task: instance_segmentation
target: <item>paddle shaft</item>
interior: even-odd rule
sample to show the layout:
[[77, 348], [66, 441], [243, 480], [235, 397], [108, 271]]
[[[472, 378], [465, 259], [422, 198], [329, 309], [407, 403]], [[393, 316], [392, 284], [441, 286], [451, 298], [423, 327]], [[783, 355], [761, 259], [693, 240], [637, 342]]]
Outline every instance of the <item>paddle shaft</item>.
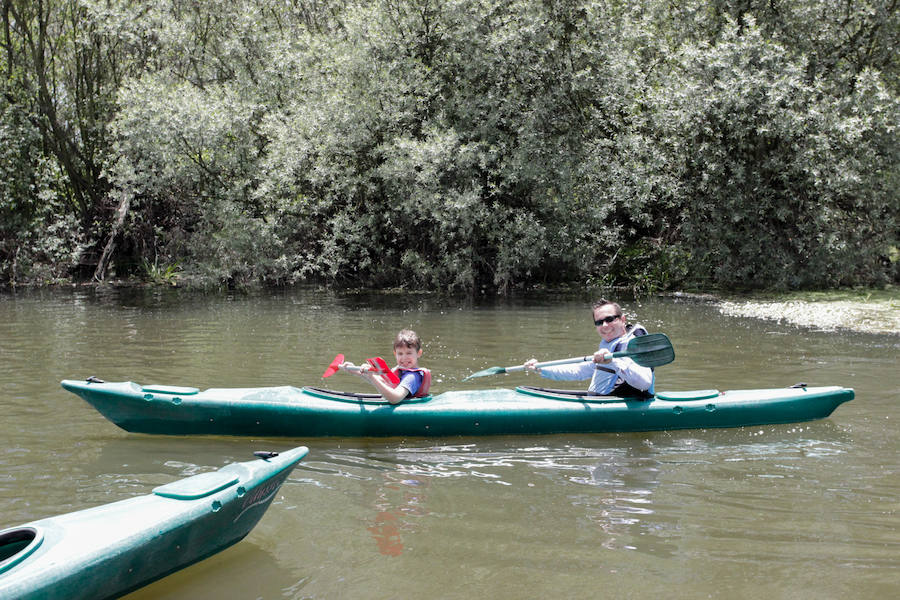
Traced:
[[[560, 365], [589, 361], [593, 360], [593, 355], [588, 356], [567, 358], [568, 359], [561, 359], [537, 363], [534, 368], [539, 368]], [[504, 368], [504, 372], [508, 373], [512, 372], [525, 371], [525, 365], [516, 365], [518, 366], [506, 367]]]
[[[640, 366], [653, 368], [671, 363], [675, 356], [671, 343], [666, 335], [661, 333], [657, 333], [636, 337], [630, 340], [625, 351], [618, 351], [611, 354], [612, 358], [629, 357]], [[468, 376], [465, 380], [496, 374], [524, 371], [525, 365], [517, 365], [509, 367], [491, 367]], [[538, 368], [550, 366], [592, 361], [593, 355], [542, 362], [534, 365]]]
[[[400, 378], [384, 363], [383, 359], [368, 359], [369, 367], [368, 371], [385, 377], [390, 383], [395, 386], [400, 382]], [[362, 373], [364, 367], [355, 365], [352, 363], [348, 363], [342, 367], [337, 367], [341, 370], [357, 374]]]
[[[539, 368], [590, 361], [593, 361], [594, 356], [589, 354], [588, 356], [576, 357], [536, 363], [535, 368]], [[617, 358], [630, 356], [635, 354], [627, 351], [621, 351], [610, 354], [612, 358]], [[511, 367], [506, 367], [505, 372], [515, 372], [525, 370], [524, 364]]]
[[[351, 363], [346, 364], [348, 365], [338, 368], [345, 371], [358, 374], [363, 371], [363, 366], [358, 366]], [[374, 373], [374, 374], [385, 375], [390, 371], [386, 370], [369, 365], [368, 371]]]

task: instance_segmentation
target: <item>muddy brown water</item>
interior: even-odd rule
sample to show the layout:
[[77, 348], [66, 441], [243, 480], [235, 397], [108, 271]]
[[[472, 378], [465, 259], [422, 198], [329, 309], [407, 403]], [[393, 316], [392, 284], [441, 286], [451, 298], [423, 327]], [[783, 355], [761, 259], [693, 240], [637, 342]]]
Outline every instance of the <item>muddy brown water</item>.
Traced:
[[[822, 421], [750, 428], [618, 434], [459, 438], [269, 439], [138, 435], [122, 431], [58, 385], [60, 380], [95, 375], [107, 380], [209, 387], [322, 384], [321, 373], [338, 351], [357, 361], [372, 355], [389, 356], [391, 336], [402, 327], [415, 328], [427, 342], [421, 363], [434, 370], [434, 391], [539, 383], [535, 375], [504, 375], [461, 382], [466, 375], [486, 367], [515, 365], [532, 356], [546, 360], [591, 353], [598, 342], [586, 308], [591, 297], [554, 296], [475, 302], [444, 300], [425, 295], [343, 295], [303, 288], [225, 297], [154, 290], [57, 290], [0, 294], [0, 436], [0, 529], [145, 493], [160, 484], [251, 458], [253, 450], [309, 446], [310, 454], [293, 473], [260, 524], [237, 546], [131, 594], [131, 599], [438, 598], [870, 598], [894, 596], [900, 587], [900, 410], [900, 335], [825, 330], [722, 314], [715, 305], [674, 298], [624, 302], [626, 311], [652, 331], [667, 332], [676, 349], [676, 362], [657, 370], [657, 390], [777, 388], [798, 383], [853, 386], [858, 397]], [[362, 389], [356, 378], [338, 373], [327, 384], [342, 389]]]

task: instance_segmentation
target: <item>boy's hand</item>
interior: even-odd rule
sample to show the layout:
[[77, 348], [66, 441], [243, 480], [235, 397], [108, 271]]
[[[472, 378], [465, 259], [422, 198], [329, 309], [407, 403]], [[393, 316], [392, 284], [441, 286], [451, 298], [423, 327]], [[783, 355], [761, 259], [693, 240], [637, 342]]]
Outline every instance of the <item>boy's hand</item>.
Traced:
[[363, 364], [365, 365], [358, 366], [351, 362], [345, 361], [340, 364], [339, 367], [342, 370], [349, 373], [355, 374], [367, 379], [369, 378], [369, 373], [370, 369], [369, 365]]

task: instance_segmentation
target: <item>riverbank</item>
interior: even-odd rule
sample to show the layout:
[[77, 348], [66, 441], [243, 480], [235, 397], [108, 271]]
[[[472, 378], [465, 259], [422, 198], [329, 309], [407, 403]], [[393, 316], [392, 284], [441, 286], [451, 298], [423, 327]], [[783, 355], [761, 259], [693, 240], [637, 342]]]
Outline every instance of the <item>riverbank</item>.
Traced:
[[[665, 297], [712, 304], [725, 316], [754, 318], [823, 331], [849, 330], [868, 333], [900, 335], [900, 288], [891, 286], [880, 290], [867, 289], [767, 294], [759, 292], [746, 294], [679, 292], [661, 293]], [[49, 287], [85, 289], [126, 289], [165, 290], [171, 294], [210, 292], [199, 288], [185, 288], [127, 280], [117, 280], [103, 283], [90, 282], [19, 288], [33, 290]], [[342, 290], [344, 294], [365, 293], [383, 294], [396, 296], [427, 295], [431, 292], [397, 289], [381, 290]], [[553, 291], [565, 294], [584, 294], [583, 290], [573, 288]], [[17, 287], [0, 286], [0, 292], [16, 293]], [[232, 293], [235, 291], [220, 289], [219, 293]]]
[[890, 287], [884, 290], [861, 290], [818, 292], [801, 292], [772, 295], [732, 296], [718, 296], [702, 294], [674, 294], [675, 297], [688, 297], [715, 304], [723, 315], [755, 318], [825, 331], [850, 330], [868, 333], [881, 333], [900, 334], [900, 292], [895, 288]]

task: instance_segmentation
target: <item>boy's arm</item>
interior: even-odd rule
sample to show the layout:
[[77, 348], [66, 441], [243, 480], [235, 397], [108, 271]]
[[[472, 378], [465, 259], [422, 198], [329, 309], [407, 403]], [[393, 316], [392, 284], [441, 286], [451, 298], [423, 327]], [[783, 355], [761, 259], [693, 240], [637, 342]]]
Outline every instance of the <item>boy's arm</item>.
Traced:
[[368, 378], [382, 396], [392, 404], [398, 404], [408, 396], [409, 392], [406, 388], [401, 385], [393, 387], [380, 375], [372, 373]]
[[[372, 371], [368, 368], [363, 368], [360, 372], [360, 376], [370, 382], [382, 396], [392, 404], [398, 404], [409, 395], [409, 390], [405, 387], [401, 385], [394, 387], [380, 375]], [[368, 367], [368, 365], [363, 366]]]

